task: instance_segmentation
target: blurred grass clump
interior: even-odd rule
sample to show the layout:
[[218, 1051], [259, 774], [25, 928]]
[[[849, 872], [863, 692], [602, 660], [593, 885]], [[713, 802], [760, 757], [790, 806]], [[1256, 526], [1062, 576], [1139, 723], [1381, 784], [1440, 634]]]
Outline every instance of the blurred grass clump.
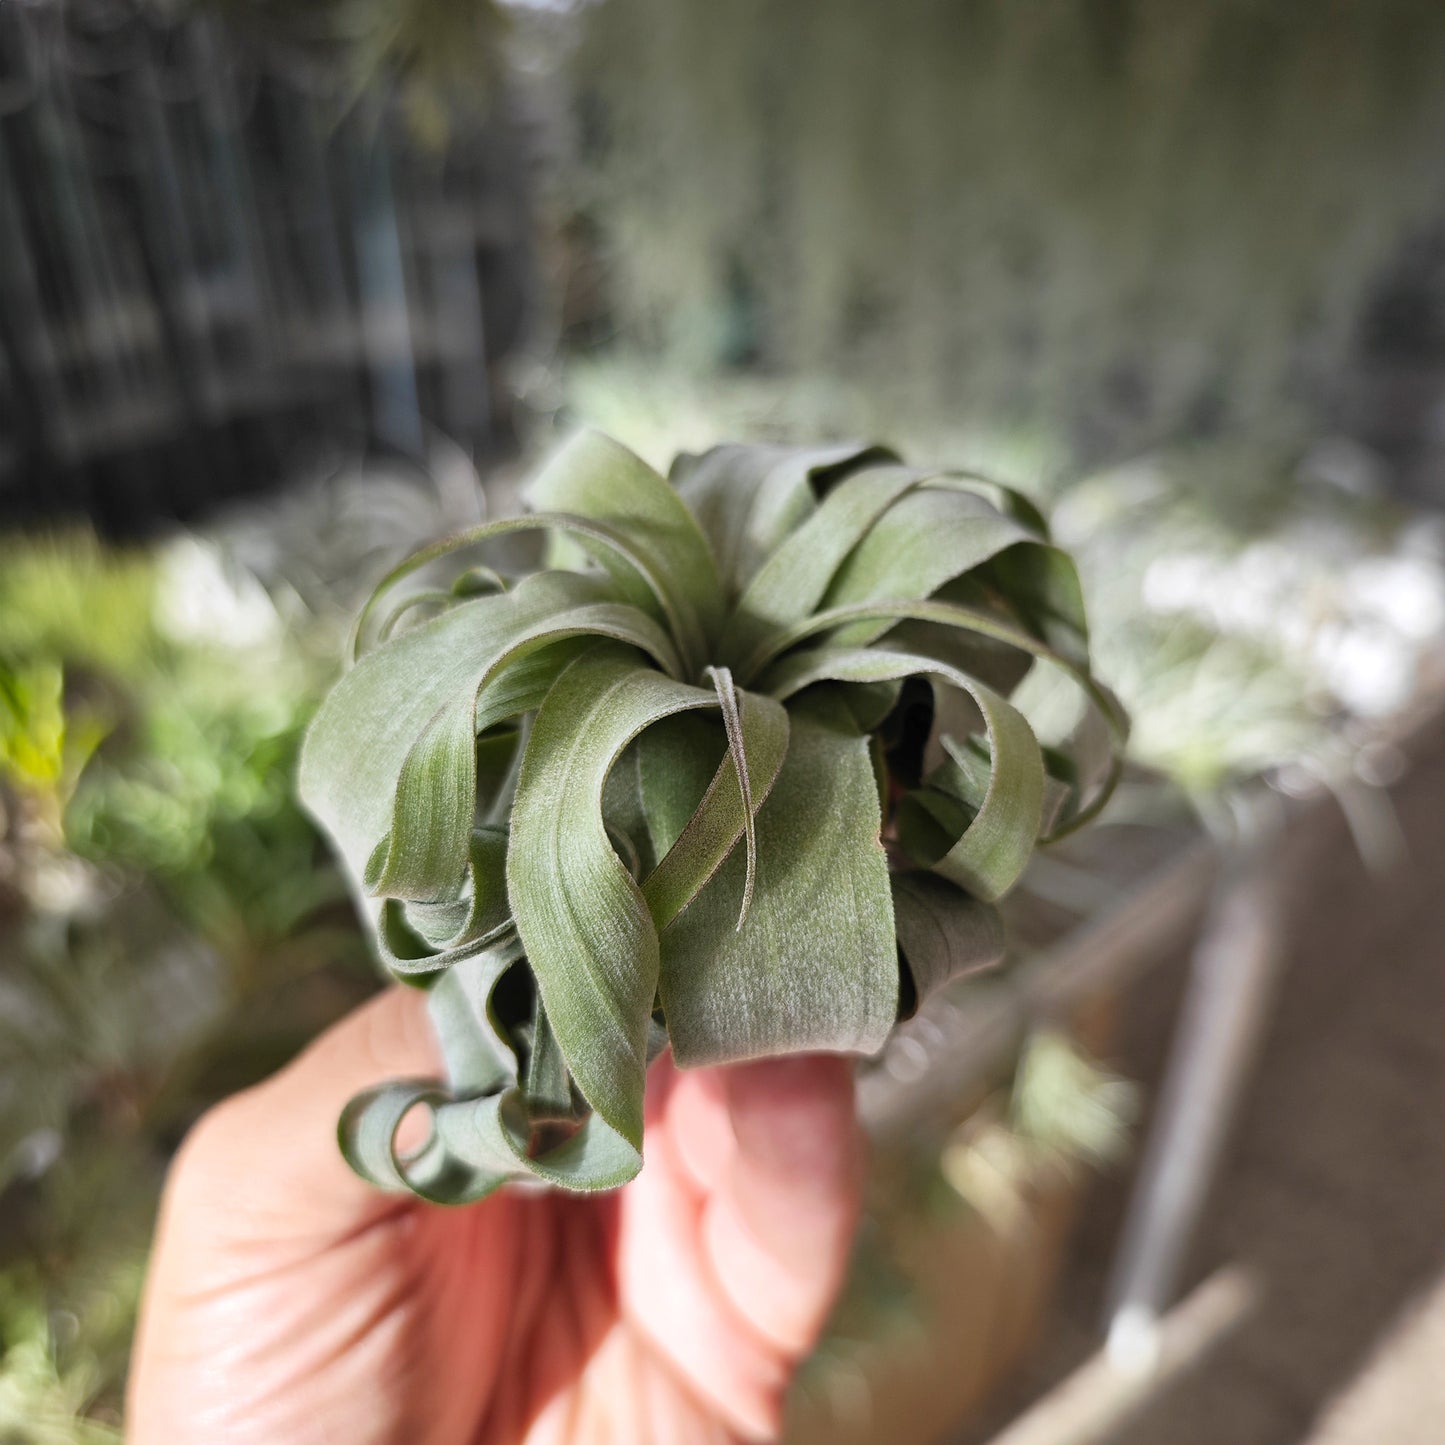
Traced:
[[0, 1438], [35, 1443], [113, 1438], [148, 1234], [165, 1161], [187, 1125], [210, 1101], [267, 1073], [372, 986], [340, 877], [291, 793], [299, 737], [338, 654], [330, 630], [283, 617], [264, 588], [220, 548], [191, 538], [123, 552], [76, 533], [0, 543]]

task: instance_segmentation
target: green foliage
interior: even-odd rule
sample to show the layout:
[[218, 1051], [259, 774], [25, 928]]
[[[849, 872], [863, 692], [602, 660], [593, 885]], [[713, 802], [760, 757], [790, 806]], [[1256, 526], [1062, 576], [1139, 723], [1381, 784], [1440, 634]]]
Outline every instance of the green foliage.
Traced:
[[[999, 957], [1000, 931], [991, 906], [1016, 883], [1036, 844], [1081, 827], [1102, 807], [1117, 777], [1124, 716], [1091, 674], [1078, 578], [1029, 502], [971, 473], [909, 469], [884, 448], [722, 447], [675, 463], [671, 486], [615, 441], [584, 432], [554, 458], [530, 489], [537, 513], [490, 524], [424, 550], [385, 579], [358, 621], [358, 640], [378, 639], [320, 707], [301, 756], [301, 796], [339, 846], [391, 972], [429, 990], [450, 1076], [446, 1086], [389, 1084], [353, 1102], [342, 1121], [342, 1145], [359, 1171], [379, 1184], [457, 1202], [529, 1174], [582, 1190], [613, 1187], [640, 1167], [644, 1068], [665, 1038], [684, 1067], [816, 1048], [871, 1053], [928, 990]], [[535, 529], [568, 538], [567, 565], [508, 579], [394, 598], [395, 585], [468, 546]], [[392, 1143], [399, 1121], [417, 1103], [433, 1112], [431, 1141], [407, 1158]]]
[[1099, 1063], [1086, 1055], [1065, 1033], [1044, 1029], [1030, 1036], [1016, 1071], [1009, 1111], [1009, 1125], [1021, 1144], [1041, 1157], [1101, 1167], [1120, 1163], [1130, 1147], [1130, 1127], [1139, 1111], [1138, 1087], [1110, 1073]]
[[21, 791], [48, 794], [57, 793], [66, 770], [65, 755], [66, 728], [62, 705], [62, 671], [52, 663], [15, 668], [0, 660], [0, 776]]
[[131, 557], [102, 552], [92, 537], [21, 544], [13, 541], [0, 545], [0, 785], [8, 785], [34, 808], [42, 825], [54, 833], [86, 763], [109, 729], [112, 720], [106, 698], [94, 694], [66, 696], [68, 673], [82, 675], [93, 665], [131, 669], [140, 664], [153, 592], [150, 568]]
[[145, 667], [155, 641], [153, 618], [157, 581], [155, 559], [144, 553], [104, 548], [93, 535], [78, 532], [49, 537], [9, 538], [0, 544], [0, 650], [11, 656], [53, 659], [76, 665], [102, 667], [124, 677], [136, 677]]
[[0, 548], [0, 1101], [0, 1439], [31, 1445], [84, 1445], [118, 1439], [122, 1387], [143, 1264], [166, 1159], [191, 1120], [214, 1100], [265, 1075], [370, 989], [360, 937], [344, 906], [344, 882], [291, 791], [300, 737], [322, 684], [305, 638], [282, 628], [270, 600], [228, 568], [217, 548], [187, 541], [144, 552], [117, 552], [78, 535], [7, 540]]
[[314, 909], [343, 895], [339, 878], [319, 854], [315, 832], [291, 802], [290, 791], [304, 718], [268, 710], [207, 706], [204, 698], [161, 698], [140, 722], [130, 756], [117, 767], [113, 758], [86, 780], [67, 813], [67, 841], [77, 855], [108, 867], [146, 874], [164, 887], [178, 915], [217, 945], [270, 943], [286, 938]]
[[93, 1131], [84, 1136], [84, 1148], [68, 1150], [39, 1181], [9, 1194], [5, 1205], [13, 1228], [7, 1245], [43, 1238], [45, 1246], [18, 1260], [6, 1258], [0, 1277], [0, 1439], [22, 1445], [114, 1445], [120, 1438], [122, 1382], [141, 1289], [145, 1249], [163, 1169], [162, 1158]]
[[0, 781], [39, 799], [52, 818], [55, 845], [104, 868], [156, 879], [184, 920], [222, 948], [282, 938], [312, 909], [338, 895], [337, 878], [318, 851], [314, 831], [292, 801], [290, 781], [302, 731], [320, 686], [319, 673], [281, 628], [264, 597], [233, 589], [220, 563], [196, 543], [178, 543], [153, 555], [110, 551], [85, 534], [9, 542], [0, 555]]
[[5, 1331], [0, 1366], [0, 1438], [22, 1445], [119, 1445], [119, 1429], [85, 1417], [84, 1412], [92, 1405], [97, 1368], [92, 1360], [66, 1361], [61, 1358], [52, 1315], [46, 1309], [43, 1289], [18, 1274], [0, 1275], [0, 1319]]

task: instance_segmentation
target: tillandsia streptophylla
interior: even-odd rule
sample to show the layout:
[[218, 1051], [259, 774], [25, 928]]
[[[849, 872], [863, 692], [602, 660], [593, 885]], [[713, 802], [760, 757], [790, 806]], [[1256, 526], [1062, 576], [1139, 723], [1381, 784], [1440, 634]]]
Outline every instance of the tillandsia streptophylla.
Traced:
[[[650, 1058], [669, 1042], [682, 1068], [813, 1049], [871, 1054], [932, 989], [1003, 955], [996, 903], [1018, 880], [1036, 846], [1079, 828], [1101, 809], [1117, 779], [1126, 720], [1091, 672], [1079, 581], [1036, 509], [1016, 492], [972, 473], [909, 467], [883, 447], [724, 446], [676, 461], [669, 482], [609, 437], [584, 432], [556, 454], [529, 489], [532, 510], [426, 548], [386, 577], [357, 621], [359, 659], [322, 704], [302, 752], [301, 796], [344, 855], [389, 974], [426, 990], [448, 1073], [445, 1082], [395, 1081], [354, 1100], [341, 1119], [342, 1148], [357, 1171], [380, 1185], [454, 1203], [478, 1198], [514, 1178], [588, 1191], [621, 1185], [642, 1165], [644, 1076]], [[444, 590], [397, 591], [419, 569], [508, 533], [551, 533], [554, 565], [519, 577], [469, 565]], [[394, 1144], [400, 1120], [418, 1103], [431, 1110], [428, 1142], [405, 1155]]]

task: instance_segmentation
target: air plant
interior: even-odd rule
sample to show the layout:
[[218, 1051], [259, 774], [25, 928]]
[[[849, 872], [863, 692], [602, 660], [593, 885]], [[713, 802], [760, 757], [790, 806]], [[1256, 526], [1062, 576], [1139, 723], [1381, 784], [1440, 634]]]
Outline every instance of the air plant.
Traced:
[[[530, 487], [531, 514], [493, 522], [423, 550], [386, 576], [356, 622], [357, 661], [320, 708], [302, 753], [301, 796], [343, 853], [388, 972], [427, 991], [448, 1080], [389, 1082], [353, 1100], [340, 1121], [341, 1146], [356, 1170], [379, 1185], [457, 1203], [526, 1177], [581, 1191], [620, 1186], [641, 1167], [647, 1062], [668, 1043], [682, 1068], [813, 1049], [871, 1054], [932, 989], [1003, 954], [996, 901], [1018, 881], [1036, 845], [1081, 827], [1103, 807], [1117, 776], [1125, 721], [1112, 696], [1091, 677], [1079, 580], [1034, 507], [1017, 493], [972, 473], [908, 468], [884, 448], [729, 446], [676, 460], [670, 483], [609, 437], [585, 432], [562, 449]], [[423, 568], [495, 538], [537, 529], [554, 536], [553, 566], [518, 578], [470, 565], [445, 589], [397, 592]], [[419, 1104], [432, 1115], [427, 1143], [405, 1154], [395, 1144], [400, 1121]]]

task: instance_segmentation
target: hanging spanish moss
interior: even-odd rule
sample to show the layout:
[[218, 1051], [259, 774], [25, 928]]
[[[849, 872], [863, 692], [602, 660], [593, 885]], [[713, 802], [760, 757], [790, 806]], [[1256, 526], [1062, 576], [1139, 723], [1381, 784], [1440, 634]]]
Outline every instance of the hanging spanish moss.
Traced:
[[1372, 279], [1445, 192], [1445, 10], [1412, 0], [1230, 0], [1203, 6], [1183, 0], [968, 0], [733, 0], [606, 0], [587, 11], [588, 34], [578, 58], [580, 103], [574, 196], [607, 256], [611, 333], [625, 343], [697, 369], [745, 365], [882, 386], [916, 412], [1046, 425], [1087, 455], [1278, 414], [1287, 405], [1320, 401], [1340, 365]]

